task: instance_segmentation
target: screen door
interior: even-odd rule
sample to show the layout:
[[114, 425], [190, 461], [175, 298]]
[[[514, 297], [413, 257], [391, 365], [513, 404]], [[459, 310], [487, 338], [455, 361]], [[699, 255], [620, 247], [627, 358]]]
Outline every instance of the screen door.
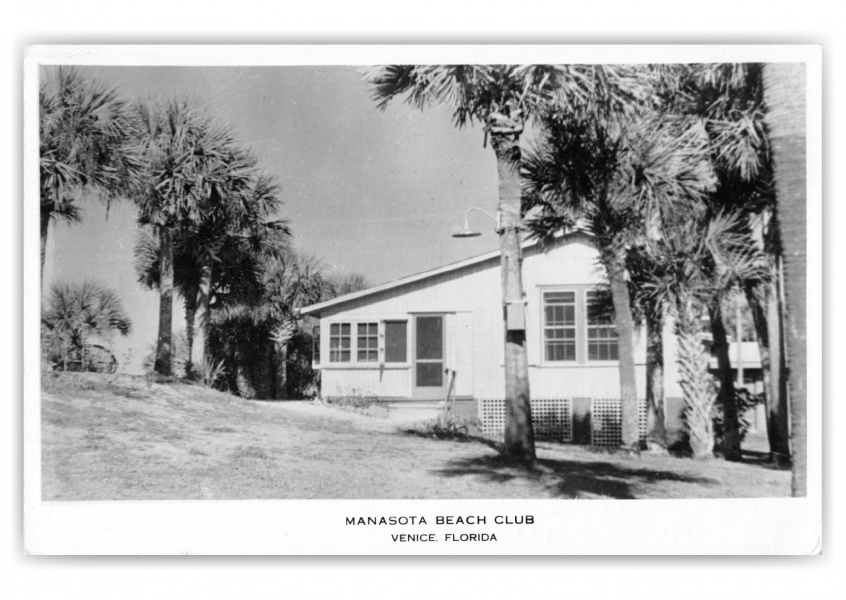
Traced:
[[414, 397], [422, 399], [439, 399], [443, 397], [444, 377], [444, 315], [420, 315], [415, 317], [415, 326], [414, 330], [415, 338], [414, 348], [415, 352], [414, 377]]

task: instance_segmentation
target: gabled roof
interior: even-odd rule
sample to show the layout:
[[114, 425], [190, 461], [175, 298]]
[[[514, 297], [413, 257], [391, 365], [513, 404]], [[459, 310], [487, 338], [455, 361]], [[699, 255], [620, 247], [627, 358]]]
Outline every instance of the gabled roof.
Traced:
[[[336, 298], [301, 308], [299, 312], [304, 315], [319, 313], [324, 309], [336, 306], [399, 287], [431, 278], [491, 260], [500, 256], [500, 249], [492, 251], [436, 268], [401, 278], [363, 290], [340, 296]], [[578, 234], [591, 235], [586, 231], [579, 228], [557, 237], [556, 244], [565, 239]], [[536, 247], [539, 243], [536, 239], [522, 243], [523, 250]]]

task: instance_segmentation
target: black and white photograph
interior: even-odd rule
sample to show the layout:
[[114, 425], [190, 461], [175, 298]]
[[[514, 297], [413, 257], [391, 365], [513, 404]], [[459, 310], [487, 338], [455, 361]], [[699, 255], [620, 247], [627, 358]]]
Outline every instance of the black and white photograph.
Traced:
[[[531, 554], [598, 553], [813, 553], [821, 514], [821, 387], [819, 307], [821, 204], [821, 54], [812, 46], [564, 47], [182, 47], [38, 46], [27, 49], [24, 73], [25, 400], [24, 411], [25, 503], [34, 553]], [[682, 520], [704, 534], [679, 537], [667, 527], [647, 542], [633, 542], [658, 519]], [[190, 534], [208, 525], [244, 531], [243, 537]], [[746, 526], [746, 539], [718, 538]], [[192, 542], [168, 543], [167, 530]]]

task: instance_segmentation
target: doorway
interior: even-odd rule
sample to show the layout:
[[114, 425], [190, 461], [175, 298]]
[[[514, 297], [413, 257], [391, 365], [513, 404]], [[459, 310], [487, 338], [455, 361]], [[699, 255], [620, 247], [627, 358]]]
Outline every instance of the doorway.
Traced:
[[415, 315], [414, 320], [414, 334], [413, 399], [443, 399], [445, 378], [444, 371], [445, 342], [444, 327], [444, 315]]

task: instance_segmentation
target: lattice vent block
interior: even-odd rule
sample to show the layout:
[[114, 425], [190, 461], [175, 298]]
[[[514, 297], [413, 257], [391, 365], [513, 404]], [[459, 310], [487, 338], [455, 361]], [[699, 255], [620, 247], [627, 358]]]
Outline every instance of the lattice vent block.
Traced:
[[[622, 443], [621, 404], [621, 399], [593, 398], [591, 402], [590, 416], [591, 422], [591, 444], [597, 446], [618, 446]], [[647, 421], [646, 400], [638, 400], [638, 426], [641, 440], [646, 439]]]
[[[531, 399], [532, 417], [535, 435], [538, 440], [567, 442], [572, 441], [572, 407], [569, 399]], [[482, 424], [482, 432], [488, 435], [503, 436], [505, 427], [505, 401], [501, 399], [478, 399], [479, 417]]]

